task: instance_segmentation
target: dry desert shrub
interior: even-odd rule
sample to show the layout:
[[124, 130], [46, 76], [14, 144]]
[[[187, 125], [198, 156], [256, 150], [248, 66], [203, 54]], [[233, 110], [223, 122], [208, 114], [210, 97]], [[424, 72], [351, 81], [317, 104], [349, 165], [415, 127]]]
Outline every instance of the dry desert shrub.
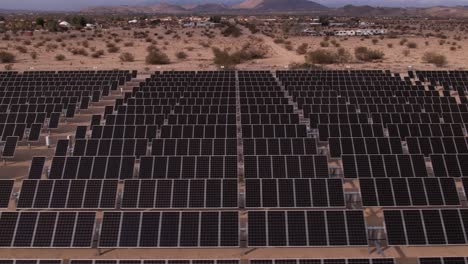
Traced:
[[321, 49], [318, 49], [314, 51], [309, 52], [306, 56], [306, 63], [311, 64], [328, 64], [345, 63], [350, 61], [351, 57], [350, 53], [345, 50], [344, 48], [341, 48], [337, 50], [339, 51], [333, 51]]
[[266, 48], [262, 45], [256, 45], [246, 44], [240, 49], [232, 53], [225, 49], [223, 50], [215, 47], [212, 49], [214, 54], [214, 64], [222, 66], [234, 66], [241, 63], [252, 60], [265, 58], [268, 52]]
[[128, 52], [126, 52], [122, 53], [119, 57], [119, 59], [123, 62], [133, 62], [135, 60], [134, 55]]
[[418, 47], [417, 43], [413, 42], [409, 42], [408, 44], [407, 42], [407, 47], [411, 49], [416, 49]]
[[228, 25], [226, 29], [225, 29], [221, 32], [223, 36], [228, 37], [232, 36], [232, 37], [236, 38], [241, 36], [242, 34], [242, 33], [241, 29], [234, 25]]
[[112, 43], [108, 43], [107, 46], [108, 50], [107, 48], [108, 53], [116, 53], [120, 51], [120, 48], [114, 44]]
[[362, 61], [367, 62], [371, 62], [376, 60], [380, 60], [384, 58], [384, 54], [382, 51], [369, 49], [369, 48], [360, 46], [362, 47], [357, 47], [355, 50], [355, 55], [356, 59]]
[[15, 55], [9, 52], [5, 51], [0, 51], [0, 63], [11, 63], [15, 62], [16, 57], [15, 56]]
[[55, 56], [55, 59], [58, 61], [63, 61], [67, 58], [62, 54], [59, 54]]
[[97, 50], [99, 51], [95, 51], [91, 56], [93, 58], [99, 58], [103, 56], [104, 55], [104, 51], [102, 50]]
[[73, 48], [75, 49], [71, 49], [70, 52], [74, 55], [88, 56], [88, 52], [83, 48]]
[[329, 45], [330, 45], [328, 41], [321, 41], [320, 44], [321, 47], [326, 48], [324, 47], [329, 47]]
[[446, 56], [433, 52], [426, 52], [423, 56], [423, 62], [432, 64], [438, 67], [442, 67], [446, 65], [447, 65], [448, 62]]
[[160, 49], [154, 48], [156, 49], [150, 49], [147, 56], [145, 60], [147, 64], [156, 65], [170, 64], [170, 60], [168, 56], [164, 53], [159, 50]]
[[308, 44], [306, 43], [301, 44], [296, 50], [296, 53], [300, 55], [302, 55], [306, 54], [308, 49]]
[[16, 46], [16, 50], [17, 48], [18, 52], [23, 53], [27, 53], [28, 51], [26, 47], [22, 46]]
[[177, 52], [175, 55], [177, 58], [178, 59], [182, 60], [187, 58], [188, 56], [185, 52], [181, 51]]

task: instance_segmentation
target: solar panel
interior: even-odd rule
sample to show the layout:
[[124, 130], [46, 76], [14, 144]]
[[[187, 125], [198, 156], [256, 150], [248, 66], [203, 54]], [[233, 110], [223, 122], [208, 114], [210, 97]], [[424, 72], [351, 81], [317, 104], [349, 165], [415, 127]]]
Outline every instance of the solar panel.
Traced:
[[55, 113], [51, 113], [50, 118], [49, 116], [49, 121], [48, 128], [50, 129], [54, 129], [58, 128], [60, 118], [60, 114], [62, 113], [57, 112]]
[[141, 138], [151, 140], [156, 137], [158, 126], [154, 125], [106, 125], [104, 126], [93, 126], [92, 129], [91, 138], [100, 139], [112, 139], [123, 138], [132, 139]]
[[362, 211], [353, 211], [348, 211], [248, 211], [248, 247], [315, 247], [338, 246], [368, 246], [366, 227]]
[[26, 209], [32, 208], [37, 209], [99, 209], [110, 209], [115, 208], [115, 204], [116, 200], [118, 183], [116, 180], [24, 180], [17, 204], [17, 208]]
[[375, 138], [334, 138], [332, 137], [328, 139], [329, 143], [330, 153], [330, 157], [336, 158], [341, 157], [342, 154], [403, 154], [403, 150], [401, 142], [399, 138], [387, 138], [383, 137]]
[[423, 154], [428, 157], [431, 154], [459, 154], [468, 153], [468, 142], [466, 137], [418, 137], [420, 138], [407, 137], [406, 139], [409, 153], [414, 154]]
[[319, 139], [321, 141], [327, 141], [331, 137], [357, 137], [355, 138], [362, 137], [384, 137], [384, 130], [382, 124], [329, 124], [327, 125], [321, 124], [318, 125]]
[[132, 208], [238, 208], [238, 191], [237, 180], [225, 179], [221, 180], [215, 179], [190, 179], [183, 179], [179, 180], [126, 180], [124, 187], [121, 207], [125, 209]]
[[464, 136], [463, 127], [459, 124], [388, 124], [388, 131], [390, 137], [399, 137], [403, 139], [407, 137], [455, 137], [459, 136], [460, 137]]
[[[374, 258], [376, 259], [368, 258], [361, 258], [339, 259], [335, 258], [318, 259], [320, 258], [314, 259], [286, 259], [250, 259], [249, 262], [251, 264], [394, 264], [396, 259], [390, 258]], [[428, 263], [419, 263], [422, 264], [430, 264]], [[436, 264], [438, 263], [433, 263]]]
[[30, 129], [29, 134], [28, 141], [32, 142], [36, 142], [39, 141], [41, 131], [42, 127], [42, 124], [32, 124]]
[[153, 139], [152, 146], [151, 155], [158, 156], [206, 156], [213, 156], [211, 155], [222, 156], [237, 155], [237, 139], [200, 139]]
[[342, 180], [338, 179], [245, 179], [245, 207], [250, 208], [272, 208], [276, 207], [283, 208], [289, 208], [332, 207], [343, 208], [345, 205], [343, 186]]
[[237, 156], [147, 156], [145, 157], [141, 157], [139, 174], [139, 178], [144, 179], [165, 179], [216, 178], [237, 178]]
[[388, 124], [397, 124], [401, 123], [410, 124], [424, 124], [437, 123], [441, 123], [439, 113], [373, 113], [371, 116], [373, 123], [382, 123], [386, 128]]
[[245, 140], [245, 138], [274, 138], [272, 137], [281, 138], [302, 138], [307, 137], [307, 129], [305, 125], [299, 125], [295, 124], [293, 125], [242, 125], [242, 136]]
[[423, 155], [342, 155], [343, 168], [344, 178], [378, 178], [385, 177], [390, 178], [401, 177], [405, 178], [410, 177], [428, 177], [427, 169]]
[[237, 138], [237, 130], [236, 125], [162, 125], [160, 138]]
[[74, 146], [73, 151], [73, 156], [134, 156], [138, 158], [147, 154], [147, 150], [148, 140], [146, 139], [77, 139]]
[[191, 259], [177, 260], [169, 259], [171, 260], [157, 259], [147, 259], [141, 260], [127, 259], [97, 259], [73, 260], [73, 259], [68, 262], [71, 264], [239, 264], [240, 262], [239, 260], [227, 259], [221, 259], [217, 260], [209, 259], [211, 260], [203, 259]]
[[14, 180], [0, 180], [0, 208], [8, 208], [9, 203], [14, 184]]
[[364, 124], [369, 123], [368, 115], [365, 113], [334, 113], [326, 114], [328, 113], [321, 114], [317, 113], [313, 113], [308, 116], [310, 120], [310, 124], [311, 128], [318, 128], [318, 124]]
[[460, 202], [456, 185], [454, 179], [446, 178], [387, 178], [379, 179], [361, 179], [359, 180], [363, 206], [385, 206], [383, 207], [394, 206], [400, 207], [409, 206], [459, 206]]
[[28, 179], [40, 179], [42, 176], [43, 171], [46, 158], [47, 157], [33, 157], [31, 163], [30, 169], [29, 170]]
[[126, 156], [120, 157], [104, 157], [100, 156], [92, 157], [85, 156], [81, 157], [53, 157], [48, 177], [51, 179], [128, 179], [133, 178], [135, 162], [135, 157], [130, 157]]
[[68, 149], [69, 145], [69, 140], [58, 140], [56, 146], [55, 156], [67, 156]]
[[329, 176], [327, 156], [315, 156], [244, 156], [244, 172], [245, 178], [328, 178]]
[[104, 248], [133, 248], [137, 247], [142, 248], [175, 248], [214, 247], [239, 247], [239, 217], [238, 212], [231, 211], [215, 212], [206, 211], [202, 212], [193, 211], [189, 212], [165, 211], [161, 212], [155, 211], [149, 212], [104, 212], [99, 243], [99, 247]]
[[82, 139], [86, 138], [87, 128], [87, 126], [77, 126], [76, 134], [75, 135], [75, 139]]
[[62, 260], [54, 259], [0, 259], [0, 263], [3, 264], [62, 264], [63, 262]]
[[459, 245], [468, 243], [468, 235], [466, 226], [468, 222], [468, 210], [464, 209], [428, 209], [426, 210], [384, 210], [384, 218], [387, 235], [387, 240], [389, 245]]
[[94, 232], [96, 214], [93, 212], [0, 212], [0, 247], [37, 248], [90, 248], [92, 243]]
[[444, 155], [430, 155], [431, 160], [434, 174], [435, 177], [468, 177], [468, 154], [446, 154]]
[[466, 257], [426, 257], [422, 258], [418, 258], [418, 263], [421, 264], [467, 264], [468, 262], [468, 258]]
[[5, 158], [13, 158], [16, 150], [17, 145], [19, 138], [15, 136], [10, 136], [6, 138], [6, 142], [3, 149], [2, 153], [2, 157]]
[[243, 151], [244, 155], [313, 155], [317, 154], [317, 143], [315, 139], [311, 138], [269, 138], [265, 139], [259, 138], [254, 139], [243, 139]]
[[300, 123], [299, 116], [298, 114], [241, 114], [241, 124], [298, 124]]

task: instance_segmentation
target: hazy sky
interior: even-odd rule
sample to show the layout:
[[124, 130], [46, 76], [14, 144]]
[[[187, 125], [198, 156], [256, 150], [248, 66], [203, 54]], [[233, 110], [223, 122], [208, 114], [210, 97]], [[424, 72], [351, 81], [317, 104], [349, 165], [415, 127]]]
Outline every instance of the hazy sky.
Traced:
[[[235, 2], [240, 2], [243, 0], [0, 0], [0, 9], [16, 9], [39, 10], [78, 10], [85, 7], [99, 5], [111, 5], [134, 4], [140, 4], [150, 2], [159, 2], [157, 1], [182, 3], [193, 2], [197, 3], [202, 2], [226, 2], [230, 3]], [[445, 5], [468, 5], [468, 0], [413, 0], [409, 1], [405, 0], [315, 0], [315, 1], [328, 6], [339, 6], [347, 4], [360, 4], [358, 5], [368, 4], [376, 6], [422, 6]]]

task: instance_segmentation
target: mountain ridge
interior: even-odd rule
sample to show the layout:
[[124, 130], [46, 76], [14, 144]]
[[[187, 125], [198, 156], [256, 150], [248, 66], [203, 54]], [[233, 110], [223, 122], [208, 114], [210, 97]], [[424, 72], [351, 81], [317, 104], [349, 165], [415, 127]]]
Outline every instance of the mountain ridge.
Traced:
[[128, 13], [132, 14], [136, 13], [157, 14], [249, 14], [290, 13], [298, 13], [302, 14], [309, 13], [314, 13], [331, 15], [363, 17], [370, 16], [387, 16], [391, 17], [406, 16], [452, 17], [468, 18], [468, 7], [464, 6], [451, 7], [441, 6], [437, 6], [426, 8], [385, 7], [377, 7], [369, 5], [348, 5], [338, 8], [330, 8], [313, 1], [303, 0], [246, 0], [238, 4], [228, 5], [217, 3], [209, 3], [204, 1], [200, 4], [184, 5], [180, 5], [161, 2], [155, 4], [145, 5], [134, 5], [106, 6], [92, 7], [81, 10], [81, 12], [88, 13]]

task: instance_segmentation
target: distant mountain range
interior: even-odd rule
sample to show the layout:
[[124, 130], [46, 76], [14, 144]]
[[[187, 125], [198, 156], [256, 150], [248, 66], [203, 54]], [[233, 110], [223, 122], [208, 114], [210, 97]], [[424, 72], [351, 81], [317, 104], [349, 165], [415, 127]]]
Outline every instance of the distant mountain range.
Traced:
[[144, 5], [136, 5], [106, 6], [90, 7], [82, 10], [82, 12], [95, 13], [165, 13], [172, 14], [195, 13], [283, 13], [298, 12], [303, 13], [324, 11], [329, 9], [328, 7], [308, 0], [247, 0], [237, 4], [229, 5], [218, 3], [184, 4], [186, 5], [178, 4], [160, 3]]
[[[447, 17], [463, 17], [468, 18], [468, 6], [444, 7], [438, 6], [434, 7], [422, 8], [388, 7], [378, 7], [367, 5], [348, 5], [337, 8], [331, 8], [316, 2], [305, 0], [246, 0], [237, 4], [211, 3], [204, 1], [199, 4], [190, 4], [192, 0], [179, 0], [178, 4], [145, 2], [148, 4], [136, 5], [102, 6], [89, 7], [82, 10], [82, 12], [89, 13], [109, 13], [132, 14], [144, 13], [147, 14], [189, 14], [193, 13], [202, 14], [256, 14], [279, 13], [298, 13], [303, 14], [318, 13], [331, 15], [354, 16], [422, 16]], [[361, 0], [364, 1], [374, 1], [372, 0]], [[235, 3], [235, 0], [230, 1]]]

